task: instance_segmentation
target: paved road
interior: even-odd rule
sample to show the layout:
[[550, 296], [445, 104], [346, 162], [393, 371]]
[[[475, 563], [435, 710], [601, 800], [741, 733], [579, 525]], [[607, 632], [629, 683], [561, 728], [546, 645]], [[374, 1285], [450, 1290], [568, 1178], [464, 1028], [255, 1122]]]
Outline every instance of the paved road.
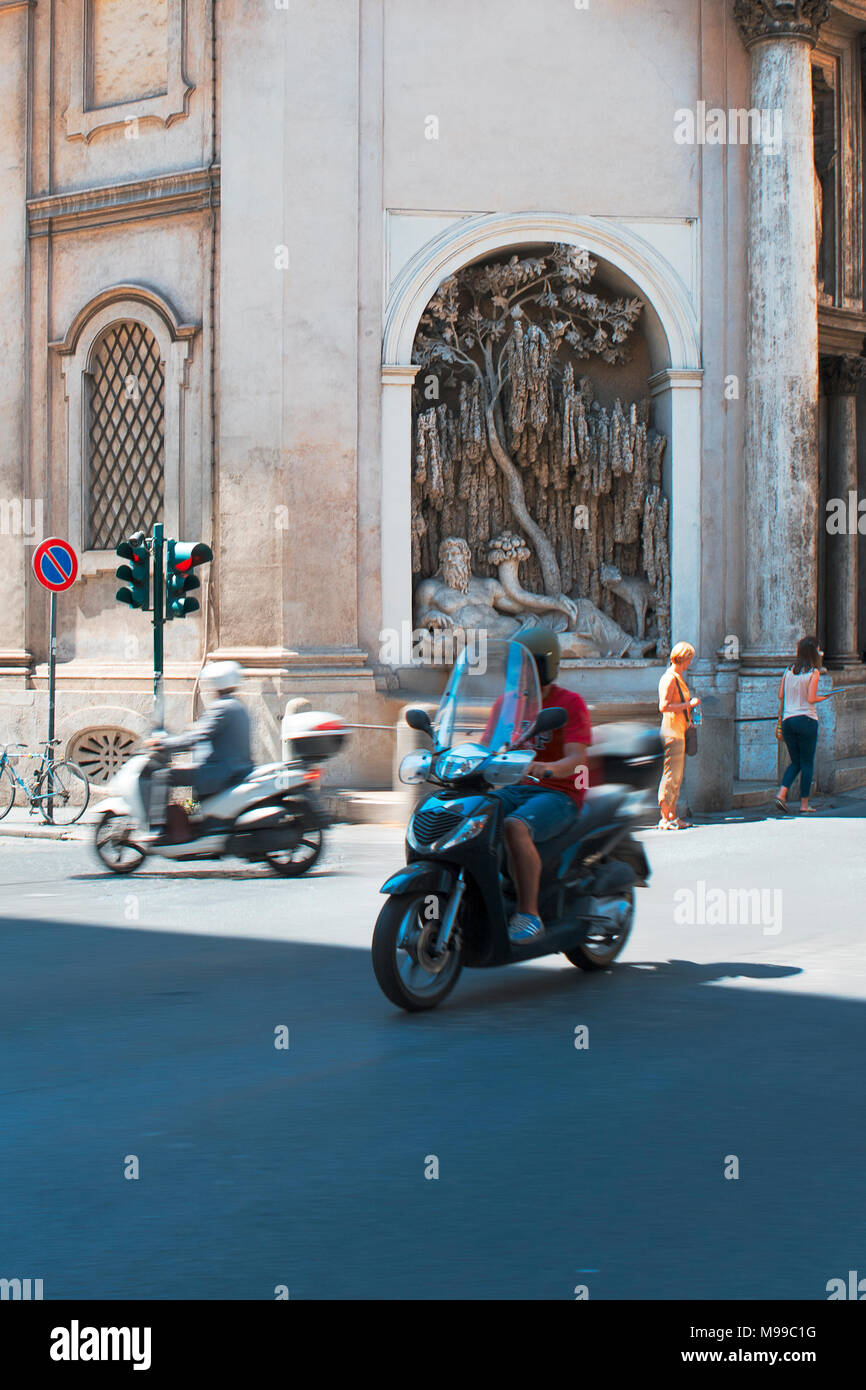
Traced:
[[[611, 973], [587, 978], [559, 958], [498, 972], [466, 972], [449, 1002], [434, 1014], [406, 1017], [380, 997], [368, 961], [381, 880], [401, 858], [399, 831], [349, 826], [334, 832], [328, 858], [306, 881], [282, 881], [220, 866], [170, 867], [120, 880], [102, 875], [84, 844], [0, 839], [0, 1044], [3, 1060], [1, 1277], [43, 1278], [45, 1297], [269, 1299], [284, 1284], [293, 1298], [569, 1299], [582, 1283], [594, 1298], [824, 1298], [827, 1280], [866, 1266], [862, 1218], [864, 971], [862, 940], [866, 877], [860, 812], [805, 821], [730, 823], [644, 837], [656, 872], [622, 963]], [[729, 909], [728, 889], [763, 888], [765, 913], [750, 925], [700, 922], [701, 902], [721, 886]], [[279, 1024], [291, 1030], [288, 1051], [272, 1045]], [[574, 1048], [576, 1026], [589, 1026], [589, 1050]], [[139, 1179], [123, 1178], [128, 1155], [138, 1157]], [[723, 1177], [729, 1154], [739, 1159], [739, 1179]], [[425, 1180], [425, 1163], [435, 1154], [440, 1178]]]

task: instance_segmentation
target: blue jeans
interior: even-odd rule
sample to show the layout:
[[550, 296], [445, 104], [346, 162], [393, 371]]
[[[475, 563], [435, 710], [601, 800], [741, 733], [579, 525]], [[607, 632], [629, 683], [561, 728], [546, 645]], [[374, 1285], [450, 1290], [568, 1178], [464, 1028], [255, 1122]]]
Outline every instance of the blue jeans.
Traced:
[[557, 836], [568, 828], [579, 817], [580, 809], [564, 792], [557, 790], [543, 791], [534, 787], [519, 785], [499, 789], [491, 794], [503, 804], [504, 817], [519, 819], [529, 826], [534, 844], [538, 844]]
[[817, 720], [804, 715], [796, 715], [782, 720], [782, 732], [791, 761], [782, 779], [782, 783], [789, 791], [799, 774], [800, 780], [800, 792], [801, 800], [808, 799], [812, 781], [819, 726]]

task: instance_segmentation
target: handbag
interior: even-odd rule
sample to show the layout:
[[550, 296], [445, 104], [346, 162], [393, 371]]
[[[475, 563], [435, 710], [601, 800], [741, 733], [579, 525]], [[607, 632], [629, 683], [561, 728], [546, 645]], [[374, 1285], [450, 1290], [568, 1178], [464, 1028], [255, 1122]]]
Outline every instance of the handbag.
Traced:
[[[698, 731], [692, 720], [691, 709], [687, 705], [687, 710], [688, 724], [685, 732], [684, 743], [685, 755], [689, 757], [696, 755], [698, 750]], [[676, 681], [681, 698], [685, 704], [685, 695], [678, 679]]]
[[784, 701], [784, 683], [779, 698], [779, 707], [778, 716], [775, 727], [775, 736], [778, 742], [784, 742], [784, 736], [782, 728], [782, 724]]

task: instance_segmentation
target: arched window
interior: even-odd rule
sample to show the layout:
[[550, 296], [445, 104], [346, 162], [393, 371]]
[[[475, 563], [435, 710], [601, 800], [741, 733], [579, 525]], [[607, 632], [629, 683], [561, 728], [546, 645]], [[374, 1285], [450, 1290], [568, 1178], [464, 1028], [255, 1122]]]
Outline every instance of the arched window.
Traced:
[[138, 321], [121, 321], [104, 330], [92, 349], [87, 385], [86, 493], [87, 515], [85, 549], [109, 550], [138, 528], [149, 534], [154, 522], [163, 518], [165, 483], [165, 375], [155, 335]]
[[105, 290], [79, 311], [63, 339], [51, 345], [59, 354], [67, 406], [68, 513], [66, 535], [79, 552], [84, 573], [95, 573], [116, 568], [115, 545], [133, 530], [151, 531], [154, 521], [162, 520], [168, 535], [199, 534], [204, 523], [202, 475], [194, 457], [186, 459], [188, 432], [186, 417], [187, 376], [196, 325], [182, 323], [169, 303], [145, 286], [125, 285]]

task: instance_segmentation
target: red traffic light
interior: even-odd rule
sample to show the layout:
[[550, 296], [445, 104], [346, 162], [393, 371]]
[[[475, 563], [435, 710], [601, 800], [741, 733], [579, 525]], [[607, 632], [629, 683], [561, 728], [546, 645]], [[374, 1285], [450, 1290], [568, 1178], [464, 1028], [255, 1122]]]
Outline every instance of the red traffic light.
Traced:
[[209, 546], [202, 542], [191, 544], [178, 541], [174, 543], [171, 559], [172, 566], [175, 571], [184, 574], [196, 566], [213, 561], [213, 552]]

